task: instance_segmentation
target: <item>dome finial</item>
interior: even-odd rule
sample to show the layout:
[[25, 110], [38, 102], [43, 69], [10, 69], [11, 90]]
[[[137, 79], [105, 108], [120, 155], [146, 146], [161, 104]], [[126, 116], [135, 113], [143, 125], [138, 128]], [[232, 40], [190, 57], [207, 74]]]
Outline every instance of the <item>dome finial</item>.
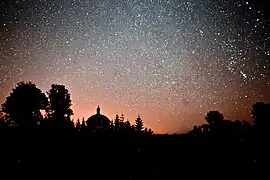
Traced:
[[100, 114], [100, 108], [98, 104], [97, 110], [97, 114]]

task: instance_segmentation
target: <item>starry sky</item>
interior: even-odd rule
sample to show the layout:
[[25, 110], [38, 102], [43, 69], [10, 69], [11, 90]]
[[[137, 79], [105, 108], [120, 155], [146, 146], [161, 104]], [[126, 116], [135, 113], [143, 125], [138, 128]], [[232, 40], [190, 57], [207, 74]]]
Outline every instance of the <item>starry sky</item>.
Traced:
[[87, 117], [95, 113], [97, 105], [101, 105], [101, 113], [111, 118], [117, 114], [123, 113], [131, 122], [140, 114], [146, 125], [156, 131], [162, 133], [185, 132], [196, 124], [203, 123], [205, 114], [210, 110], [218, 110], [223, 113], [226, 119], [250, 120], [251, 105], [258, 101], [270, 102], [270, 61], [269, 8], [267, 3], [237, 0], [233, 1], [217, 0], [97, 0], [93, 1], [73, 0], [41, 0], [37, 1], [23, 0], [0, 1], [0, 99], [2, 103], [19, 81], [32, 81], [44, 92], [48, 91], [52, 83], [65, 85], [71, 94], [75, 118]]

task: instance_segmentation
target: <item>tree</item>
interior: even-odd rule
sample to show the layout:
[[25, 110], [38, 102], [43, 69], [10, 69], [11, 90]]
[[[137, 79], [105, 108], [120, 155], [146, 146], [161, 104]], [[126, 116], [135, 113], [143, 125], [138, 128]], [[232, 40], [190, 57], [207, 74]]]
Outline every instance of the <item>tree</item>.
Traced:
[[120, 127], [120, 119], [118, 113], [115, 117], [114, 122], [114, 129], [117, 131], [119, 131]]
[[61, 126], [71, 126], [70, 120], [70, 116], [73, 115], [73, 112], [71, 108], [72, 104], [71, 105], [71, 100], [70, 95], [68, 91], [65, 87], [64, 85], [51, 84], [51, 89], [47, 92], [49, 99], [49, 105], [47, 109], [46, 110], [47, 115], [50, 119], [54, 121], [55, 125], [57, 124]]
[[14, 121], [17, 126], [24, 128], [36, 127], [37, 126], [37, 122], [42, 116], [40, 110], [45, 110], [48, 104], [48, 100], [46, 96], [41, 90], [36, 87], [36, 85], [31, 82], [19, 82], [17, 85], [6, 99], [6, 100], [2, 105], [2, 111], [7, 114], [12, 121]]
[[148, 128], [144, 128], [144, 132], [147, 133], [148, 132]]
[[256, 128], [263, 129], [268, 129], [270, 124], [270, 104], [266, 104], [262, 102], [258, 102], [252, 106], [253, 108], [251, 114], [255, 124]]
[[224, 119], [223, 114], [222, 114], [218, 111], [209, 111], [206, 116], [205, 119], [208, 123], [209, 125], [218, 124], [222, 122], [223, 122]]
[[79, 130], [81, 128], [81, 124], [79, 118], [78, 118], [75, 125], [75, 128]]
[[148, 134], [152, 135], [154, 133], [150, 127], [148, 130]]
[[136, 130], [136, 128], [134, 124], [132, 125], [131, 126], [131, 132], [135, 132]]
[[124, 122], [125, 118], [124, 119], [124, 114], [122, 113], [120, 117], [120, 122]]
[[139, 114], [137, 118], [135, 121], [135, 128], [137, 132], [141, 132], [143, 129], [143, 122]]
[[129, 130], [131, 129], [131, 125], [129, 120], [128, 119], [125, 123], [125, 127], [128, 131]]
[[71, 122], [74, 128], [75, 126], [76, 128], [75, 124], [76, 124], [74, 119], [72, 119]]
[[71, 108], [70, 107], [72, 106], [71, 101], [70, 95], [68, 91], [65, 87], [64, 85], [60, 85], [55, 84], [51, 85], [51, 88], [47, 94], [48, 94], [49, 98], [49, 106], [47, 110], [47, 112], [48, 114], [56, 117], [61, 118], [67, 117], [73, 115], [73, 112]]
[[85, 130], [87, 126], [86, 127], [86, 123], [84, 117], [83, 117], [81, 125], [81, 130]]
[[110, 121], [110, 127], [109, 125], [110, 130], [114, 130], [114, 120], [113, 117]]
[[121, 114], [119, 124], [120, 131], [121, 129], [123, 131], [125, 128], [125, 122], [124, 121], [125, 119], [123, 114]]
[[73, 119], [72, 120], [70, 116], [68, 116], [67, 115], [66, 120], [68, 122], [67, 125], [68, 123], [70, 127], [73, 128], [74, 128], [75, 125]]
[[149, 128], [144, 128], [144, 132], [149, 135], [152, 135], [153, 133], [153, 131]]

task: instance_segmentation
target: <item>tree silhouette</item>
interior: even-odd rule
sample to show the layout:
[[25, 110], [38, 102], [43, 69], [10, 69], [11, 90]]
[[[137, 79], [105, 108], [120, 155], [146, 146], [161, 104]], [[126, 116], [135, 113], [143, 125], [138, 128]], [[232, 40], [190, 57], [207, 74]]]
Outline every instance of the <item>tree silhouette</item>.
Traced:
[[125, 121], [124, 123], [125, 119], [123, 114], [121, 114], [119, 123], [119, 127], [121, 131], [124, 131], [125, 127]]
[[85, 130], [87, 126], [86, 127], [86, 123], [84, 117], [83, 117], [81, 125], [81, 130]]
[[154, 133], [150, 127], [148, 130], [148, 134], [152, 135]]
[[71, 100], [70, 95], [68, 91], [65, 87], [64, 85], [51, 84], [51, 89], [47, 92], [49, 99], [49, 105], [47, 109], [46, 108], [47, 115], [54, 123], [54, 125], [62, 127], [66, 126], [71, 127], [72, 125], [70, 118], [71, 115], [73, 115], [73, 112], [71, 108], [72, 104], [71, 105]]
[[135, 121], [135, 128], [137, 132], [141, 132], [143, 129], [143, 122], [139, 114], [137, 118]]
[[47, 110], [47, 114], [48, 112], [49, 116], [53, 116], [62, 119], [65, 117], [67, 117], [73, 115], [73, 112], [71, 108], [70, 107], [72, 106], [71, 101], [70, 95], [68, 91], [65, 87], [64, 85], [51, 84], [51, 88], [47, 94], [48, 94], [49, 98], [49, 106]]
[[122, 113], [120, 117], [120, 122], [124, 122], [125, 118], [124, 119], [124, 114]]
[[42, 117], [40, 110], [45, 110], [48, 104], [48, 100], [45, 95], [41, 90], [36, 87], [36, 85], [30, 82], [19, 82], [17, 85], [6, 99], [6, 100], [2, 105], [2, 111], [8, 115], [12, 121], [14, 121], [17, 126], [22, 127], [34, 127], [37, 125], [37, 121]]
[[270, 104], [266, 104], [262, 102], [257, 102], [251, 107], [253, 108], [251, 114], [255, 124], [255, 126], [259, 131], [259, 129], [264, 131], [264, 129], [268, 129], [270, 124]]
[[118, 113], [115, 117], [114, 122], [114, 127], [115, 131], [119, 131], [120, 127], [120, 119]]
[[79, 118], [78, 118], [75, 124], [75, 128], [78, 130], [80, 130], [81, 126], [81, 124]]
[[112, 131], [114, 130], [114, 121], [113, 117], [110, 121], [109, 129]]
[[131, 124], [129, 120], [126, 120], [125, 125], [125, 129], [126, 127], [127, 131], [130, 131], [131, 127]]
[[208, 123], [210, 125], [217, 124], [221, 123], [224, 119], [223, 114], [222, 114], [218, 111], [209, 111], [206, 116], [205, 119]]
[[154, 134], [153, 133], [153, 131], [149, 128], [144, 128], [144, 133], [150, 135]]
[[72, 120], [70, 116], [67, 116], [66, 119], [70, 126], [70, 127], [74, 128], [75, 125], [73, 120]]
[[131, 132], [135, 132], [136, 130], [136, 128], [134, 124], [132, 125], [131, 126]]

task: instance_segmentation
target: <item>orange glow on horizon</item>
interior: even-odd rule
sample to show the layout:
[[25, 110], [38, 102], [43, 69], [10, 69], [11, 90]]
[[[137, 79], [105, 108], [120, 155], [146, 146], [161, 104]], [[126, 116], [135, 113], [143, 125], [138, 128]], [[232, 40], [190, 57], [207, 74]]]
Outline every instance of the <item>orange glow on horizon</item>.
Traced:
[[[155, 129], [149, 125], [149, 124], [143, 113], [140, 113], [134, 110], [132, 111], [129, 110], [127, 114], [126, 111], [122, 111], [120, 110], [118, 111], [111, 108], [106, 108], [110, 106], [108, 105], [99, 105], [101, 110], [101, 114], [106, 116], [111, 120], [115, 118], [115, 117], [117, 113], [120, 117], [123, 112], [123, 114], [125, 118], [125, 120], [128, 120], [132, 123], [130, 124], [134, 124], [136, 119], [138, 116], [139, 113], [144, 123], [144, 127], [146, 128], [150, 128], [154, 131], [156, 132], [156, 129]], [[74, 110], [74, 114], [72, 117], [74, 120], [75, 121], [79, 118], [81, 121], [84, 116], [85, 121], [86, 120], [91, 116], [97, 113], [96, 112], [96, 111], [98, 104], [96, 106], [94, 105], [90, 105], [86, 107], [74, 106], [72, 106], [73, 112]], [[159, 130], [159, 132], [163, 132], [161, 131]]]

